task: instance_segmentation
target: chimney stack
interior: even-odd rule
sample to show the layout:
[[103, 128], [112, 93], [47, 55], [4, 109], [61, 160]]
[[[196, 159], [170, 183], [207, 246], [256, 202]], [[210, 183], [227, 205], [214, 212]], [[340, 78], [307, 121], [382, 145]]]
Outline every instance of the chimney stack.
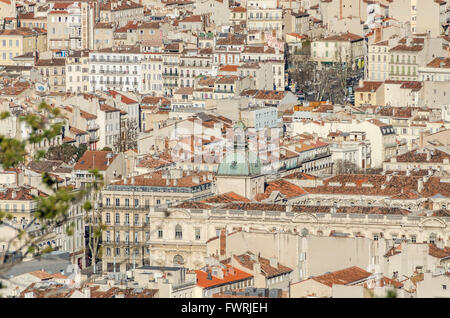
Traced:
[[418, 186], [417, 190], [419, 193], [422, 192], [423, 188], [424, 181], [422, 180], [424, 179], [418, 179]]

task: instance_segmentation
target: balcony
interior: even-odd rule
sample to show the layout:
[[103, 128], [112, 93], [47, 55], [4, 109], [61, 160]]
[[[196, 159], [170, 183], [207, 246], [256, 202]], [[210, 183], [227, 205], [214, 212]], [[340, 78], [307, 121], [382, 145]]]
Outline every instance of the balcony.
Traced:
[[[88, 125], [88, 126], [87, 130], [90, 131], [94, 131], [99, 129], [99, 125], [95, 123], [93, 124]], [[91, 82], [95, 84], [95, 81]]]
[[162, 73], [163, 76], [170, 77], [178, 77], [179, 74], [177, 73]]
[[91, 137], [90, 135], [89, 140], [90, 143], [98, 142], [99, 140], [99, 136], [93, 136]]

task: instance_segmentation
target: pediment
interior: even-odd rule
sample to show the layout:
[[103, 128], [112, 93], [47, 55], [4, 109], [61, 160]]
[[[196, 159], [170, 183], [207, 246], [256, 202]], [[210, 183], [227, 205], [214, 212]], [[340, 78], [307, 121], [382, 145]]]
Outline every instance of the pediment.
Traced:
[[446, 225], [445, 221], [439, 218], [433, 217], [429, 217], [431, 218], [426, 218], [421, 221], [419, 225], [419, 226], [424, 227], [432, 227], [445, 228], [446, 226]]
[[317, 218], [313, 215], [308, 213], [297, 213], [292, 220], [292, 222], [296, 222], [300, 223], [301, 222], [316, 223], [318, 222]]
[[190, 219], [191, 217], [191, 216], [187, 211], [177, 210], [175, 211], [170, 211], [169, 218], [184, 219]]

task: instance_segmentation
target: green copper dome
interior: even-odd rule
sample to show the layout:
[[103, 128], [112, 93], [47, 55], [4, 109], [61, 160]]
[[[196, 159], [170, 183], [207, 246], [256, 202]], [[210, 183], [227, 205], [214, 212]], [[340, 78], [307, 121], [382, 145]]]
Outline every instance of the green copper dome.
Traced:
[[219, 164], [217, 174], [220, 176], [252, 176], [261, 174], [261, 163], [258, 156], [252, 152], [250, 152], [246, 149], [235, 149], [224, 156], [224, 160]]

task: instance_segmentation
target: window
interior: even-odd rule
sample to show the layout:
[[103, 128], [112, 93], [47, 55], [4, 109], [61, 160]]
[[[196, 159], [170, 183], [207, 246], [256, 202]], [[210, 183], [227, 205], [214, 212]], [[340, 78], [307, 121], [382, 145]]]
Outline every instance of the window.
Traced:
[[115, 215], [115, 224], [119, 224], [120, 222], [120, 215], [121, 214], [117, 213]]
[[110, 242], [110, 231], [106, 231], [106, 242]]
[[116, 256], [120, 256], [120, 248], [116, 248]]
[[119, 243], [120, 241], [120, 232], [116, 232], [115, 235], [116, 233], [115, 238], [116, 242]]
[[115, 200], [117, 208], [119, 205], [120, 207], [120, 199], [116, 198], [118, 199]]
[[434, 244], [435, 244], [436, 238], [436, 234], [432, 233], [429, 237], [429, 243]]
[[139, 216], [140, 215], [136, 214], [134, 216], [134, 225], [138, 225], [139, 223]]
[[163, 238], [163, 230], [162, 229], [158, 229], [158, 238]]
[[175, 228], [175, 239], [182, 239], [182, 227], [179, 225], [178, 224]]
[[110, 224], [110, 213], [106, 213], [106, 224]]
[[129, 219], [129, 213], [126, 213], [125, 216], [125, 224], [128, 225], [129, 225], [130, 221], [129, 223], [130, 220]]
[[378, 234], [374, 234], [373, 239], [375, 240], [373, 241], [378, 241], [379, 237], [379, 235]]
[[129, 207], [129, 199], [127, 199], [129, 198], [125, 199], [125, 206], [128, 207]]
[[138, 207], [139, 205], [139, 200], [138, 199], [134, 199], [134, 207]]
[[197, 228], [195, 230], [195, 238], [196, 240], [200, 240], [201, 236], [200, 235], [200, 230], [201, 229]]

